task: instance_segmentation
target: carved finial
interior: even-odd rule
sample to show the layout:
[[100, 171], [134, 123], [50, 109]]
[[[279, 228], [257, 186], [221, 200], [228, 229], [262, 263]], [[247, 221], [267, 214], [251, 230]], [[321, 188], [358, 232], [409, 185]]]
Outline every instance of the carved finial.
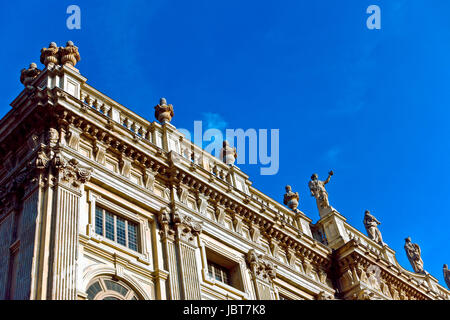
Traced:
[[37, 69], [37, 67], [36, 63], [31, 63], [28, 69], [22, 69], [21, 72], [20, 82], [27, 88], [31, 89], [34, 87], [30, 85], [33, 81], [41, 72], [41, 70]]
[[154, 107], [155, 111], [155, 117], [161, 124], [169, 123], [174, 115], [173, 107], [171, 104], [167, 105], [167, 102], [165, 98], [161, 98], [159, 104]]
[[75, 67], [78, 61], [82, 60], [78, 51], [78, 46], [77, 48], [71, 40], [66, 43], [66, 47], [61, 47], [60, 50], [61, 60], [61, 64]]
[[292, 192], [292, 189], [290, 185], [287, 185], [285, 188], [286, 192], [284, 196], [284, 204], [288, 206], [292, 211], [297, 212], [298, 212], [298, 209], [297, 209], [299, 201], [299, 196], [298, 192]]
[[236, 148], [230, 146], [227, 140], [224, 140], [223, 142], [223, 146], [221, 150], [220, 155], [222, 159], [223, 162], [229, 165], [233, 165], [237, 157], [237, 155]]
[[40, 62], [46, 66], [48, 68], [49, 64], [58, 65], [59, 63], [59, 49], [56, 44], [55, 42], [51, 42], [48, 48], [42, 48], [41, 51]]

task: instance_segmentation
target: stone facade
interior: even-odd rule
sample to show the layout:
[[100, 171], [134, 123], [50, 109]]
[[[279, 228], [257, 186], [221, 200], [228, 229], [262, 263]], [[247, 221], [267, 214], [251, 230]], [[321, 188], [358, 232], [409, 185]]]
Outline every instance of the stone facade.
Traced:
[[42, 71], [27, 75], [26, 87], [12, 103], [12, 109], [0, 122], [0, 299], [233, 299], [240, 300], [263, 299], [397, 299], [441, 300], [450, 298], [450, 294], [432, 275], [408, 272], [398, 264], [394, 251], [380, 241], [374, 241], [348, 224], [345, 217], [328, 204], [321, 207], [321, 218], [316, 224], [297, 207], [298, 201], [289, 209], [253, 187], [249, 177], [237, 167], [214, 157], [190, 142], [171, 124], [174, 109], [162, 99], [155, 113], [162, 123], [147, 121], [87, 84], [85, 79], [74, 66], [79, 59], [78, 50], [69, 42], [70, 51], [62, 62], [58, 52], [66, 50], [52, 45], [42, 50], [41, 62], [47, 65]]

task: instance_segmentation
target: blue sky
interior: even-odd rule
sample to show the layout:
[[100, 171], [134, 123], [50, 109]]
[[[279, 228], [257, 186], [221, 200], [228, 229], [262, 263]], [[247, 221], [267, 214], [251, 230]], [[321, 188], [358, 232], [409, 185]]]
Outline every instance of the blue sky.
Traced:
[[[322, 180], [331, 168], [335, 173], [328, 187], [330, 203], [347, 218], [349, 223], [365, 233], [362, 219], [367, 208], [382, 222], [380, 226], [384, 239], [397, 253], [397, 259], [407, 270], [412, 270], [403, 248], [405, 236], [421, 246], [425, 268], [443, 284], [442, 265], [450, 263], [449, 236], [450, 214], [447, 203], [450, 193], [450, 159], [448, 119], [450, 115], [450, 21], [448, 17], [450, 2], [417, 0], [273, 1], [77, 1], [3, 1], [0, 13], [1, 38], [3, 45], [0, 55], [2, 65], [0, 117], [10, 110], [9, 104], [23, 88], [19, 81], [20, 70], [32, 61], [39, 63], [40, 49], [53, 41], [60, 45], [71, 39], [79, 47], [82, 59], [77, 66], [90, 84], [147, 119], [154, 121], [153, 108], [163, 95], [175, 108], [174, 126], [191, 129], [195, 120], [213, 121], [227, 128], [280, 129], [280, 169], [277, 175], [261, 177], [259, 165], [239, 165], [251, 178], [255, 187], [282, 203], [286, 183], [300, 193], [300, 209], [317, 222], [318, 213], [307, 186], [311, 174], [317, 172]], [[80, 5], [82, 15], [81, 30], [66, 29], [66, 8], [72, 4]], [[367, 30], [365, 9], [373, 3], [381, 7], [381, 30]]]

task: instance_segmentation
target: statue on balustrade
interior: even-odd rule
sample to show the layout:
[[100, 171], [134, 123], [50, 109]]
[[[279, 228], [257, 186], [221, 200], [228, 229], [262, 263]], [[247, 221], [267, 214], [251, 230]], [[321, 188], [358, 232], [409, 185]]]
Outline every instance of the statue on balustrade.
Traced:
[[41, 72], [42, 71], [38, 69], [36, 64], [35, 63], [31, 63], [29, 68], [27, 69], [22, 69], [21, 72], [20, 82], [28, 89], [32, 89], [31, 83], [34, 81]]
[[327, 208], [331, 208], [328, 199], [328, 194], [325, 188], [325, 184], [327, 184], [330, 180], [331, 176], [334, 174], [331, 170], [328, 175], [328, 178], [324, 181], [322, 181], [318, 179], [318, 175], [315, 173], [311, 176], [311, 180], [308, 185], [310, 189], [311, 195], [315, 197], [319, 211], [320, 213], [323, 209]]
[[298, 212], [298, 209], [297, 209], [299, 201], [299, 196], [298, 192], [292, 192], [290, 184], [285, 187], [286, 192], [284, 195], [284, 204], [288, 206], [292, 211], [297, 212]]
[[444, 279], [446, 283], [448, 288], [450, 289], [450, 270], [448, 268], [447, 264], [444, 264], [443, 268], [444, 278]]
[[423, 268], [423, 262], [421, 258], [421, 250], [418, 244], [412, 243], [410, 237], [409, 237], [405, 239], [405, 243], [404, 247], [409, 261], [410, 261], [411, 265], [416, 273], [421, 274], [426, 274], [426, 273]]
[[369, 210], [365, 210], [364, 222], [363, 220], [369, 238], [382, 245], [384, 244], [383, 242], [381, 233], [379, 229], [378, 230], [378, 225], [381, 224], [373, 215], [371, 215]]
[[170, 123], [171, 120], [174, 115], [173, 107], [170, 103], [168, 106], [165, 98], [160, 98], [160, 102], [158, 105], [154, 107], [155, 109], [155, 117], [161, 124]]
[[233, 165], [237, 157], [237, 152], [235, 147], [231, 147], [226, 139], [223, 142], [223, 146], [220, 152], [221, 159], [222, 159], [224, 163], [229, 165]]

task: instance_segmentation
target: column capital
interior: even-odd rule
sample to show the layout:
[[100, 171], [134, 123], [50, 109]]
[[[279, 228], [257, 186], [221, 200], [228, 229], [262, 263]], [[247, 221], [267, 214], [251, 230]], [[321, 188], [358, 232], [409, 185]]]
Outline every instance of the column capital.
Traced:
[[58, 151], [57, 151], [53, 159], [52, 164], [54, 169], [56, 169], [56, 183], [60, 183], [67, 186], [74, 188], [79, 189], [81, 185], [89, 181], [91, 177], [93, 170], [91, 167], [86, 167], [81, 165], [77, 159], [73, 158], [69, 160], [65, 157]]

